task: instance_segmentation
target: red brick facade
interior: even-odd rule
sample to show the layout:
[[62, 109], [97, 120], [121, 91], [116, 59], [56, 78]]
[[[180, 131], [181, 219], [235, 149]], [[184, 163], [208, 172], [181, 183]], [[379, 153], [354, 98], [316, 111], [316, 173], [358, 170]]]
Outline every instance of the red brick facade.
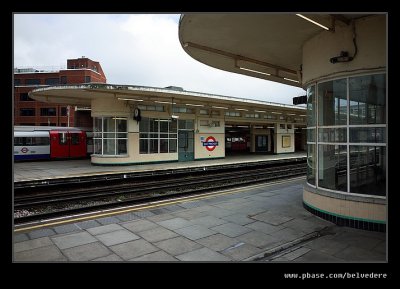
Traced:
[[14, 68], [14, 125], [29, 125], [44, 126], [48, 125], [55, 126], [92, 126], [90, 114], [90, 111], [75, 111], [75, 106], [69, 106], [69, 118], [68, 115], [68, 106], [56, 104], [39, 102], [28, 98], [28, 92], [38, 87], [69, 84], [94, 83], [106, 83], [106, 77], [99, 62], [93, 61], [87, 58], [84, 57], [76, 59], [67, 59], [67, 69], [62, 69], [50, 72], [33, 68], [27, 69]]

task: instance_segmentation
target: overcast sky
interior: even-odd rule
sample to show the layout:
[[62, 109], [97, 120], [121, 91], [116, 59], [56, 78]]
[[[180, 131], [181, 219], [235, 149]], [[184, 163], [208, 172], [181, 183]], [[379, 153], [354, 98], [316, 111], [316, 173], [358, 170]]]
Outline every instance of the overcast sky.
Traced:
[[303, 89], [260, 79], [232, 73], [216, 69], [199, 62], [190, 57], [181, 47], [178, 37], [179, 14], [14, 14], [14, 67], [39, 66], [52, 66], [66, 68], [66, 60], [84, 56], [95, 61], [99, 61], [106, 75], [107, 82], [111, 84], [125, 84], [158, 87], [179, 86], [186, 90], [207, 93], [273, 102], [292, 104], [292, 97], [306, 94]]

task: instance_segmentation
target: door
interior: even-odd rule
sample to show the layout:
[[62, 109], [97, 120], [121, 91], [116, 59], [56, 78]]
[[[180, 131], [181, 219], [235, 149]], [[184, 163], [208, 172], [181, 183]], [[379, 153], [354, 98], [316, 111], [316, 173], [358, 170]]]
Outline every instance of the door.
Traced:
[[185, 130], [180, 130], [178, 133], [178, 161], [190, 161], [194, 160], [194, 133], [193, 131]]
[[267, 135], [256, 135], [255, 138], [255, 151], [258, 152], [267, 152], [268, 150]]
[[86, 140], [85, 133], [83, 132], [77, 131], [79, 132], [69, 132], [70, 146], [69, 153], [69, 157], [82, 157], [86, 156]]
[[50, 131], [50, 154], [51, 158], [65, 158], [69, 157], [69, 139], [68, 132], [66, 131]]

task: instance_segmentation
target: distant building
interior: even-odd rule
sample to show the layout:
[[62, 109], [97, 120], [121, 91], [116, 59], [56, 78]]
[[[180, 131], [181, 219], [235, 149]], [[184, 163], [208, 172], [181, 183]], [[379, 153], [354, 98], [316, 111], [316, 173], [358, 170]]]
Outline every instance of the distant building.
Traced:
[[56, 126], [65, 126], [92, 127], [93, 124], [90, 112], [87, 108], [74, 106], [62, 105], [55, 103], [47, 103], [36, 101], [28, 96], [28, 93], [35, 88], [57, 85], [66, 85], [86, 83], [106, 83], [106, 77], [99, 62], [90, 60], [83, 55], [80, 59], [67, 59], [67, 69], [63, 68], [45, 67], [34, 67], [14, 68], [14, 125]]

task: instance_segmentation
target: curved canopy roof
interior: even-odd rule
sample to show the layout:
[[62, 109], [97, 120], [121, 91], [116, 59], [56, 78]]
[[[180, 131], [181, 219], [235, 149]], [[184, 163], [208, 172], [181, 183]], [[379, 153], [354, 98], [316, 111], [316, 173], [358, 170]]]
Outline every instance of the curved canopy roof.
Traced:
[[258, 109], [265, 109], [270, 111], [291, 112], [297, 112], [303, 115], [305, 108], [292, 105], [283, 104], [219, 95], [195, 92], [187, 91], [182, 89], [149, 87], [129, 85], [101, 84], [82, 84], [78, 85], [64, 85], [38, 88], [30, 92], [29, 96], [36, 100], [45, 102], [89, 106], [91, 105], [91, 100], [97, 98], [113, 98], [120, 101], [131, 101], [143, 104], [168, 103], [180, 104], [190, 106], [212, 107], [216, 108], [223, 107], [226, 109], [247, 109], [251, 110]]
[[334, 22], [349, 25], [351, 19], [361, 17], [366, 14], [302, 14], [308, 18], [326, 27], [324, 28], [303, 18], [297, 14], [242, 13], [238, 14], [185, 14], [181, 16], [179, 27], [179, 39], [184, 50], [193, 58], [203, 63], [219, 69], [273, 81], [294, 86], [301, 87], [302, 46], [306, 41], [324, 30], [334, 30]]

